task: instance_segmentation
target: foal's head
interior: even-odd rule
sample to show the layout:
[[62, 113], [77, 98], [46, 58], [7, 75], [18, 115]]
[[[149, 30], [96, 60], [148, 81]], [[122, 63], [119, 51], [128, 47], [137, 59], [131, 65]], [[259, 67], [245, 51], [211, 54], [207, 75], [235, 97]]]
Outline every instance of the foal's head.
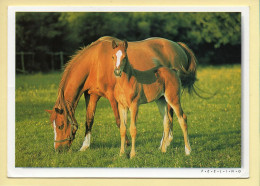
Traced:
[[64, 150], [68, 150], [71, 145], [72, 142], [75, 137], [76, 131], [77, 129], [72, 125], [67, 116], [65, 116], [64, 110], [59, 108], [56, 108], [52, 110], [46, 110], [50, 115], [50, 120], [52, 124], [52, 126], [54, 130], [54, 146], [55, 150], [60, 151]]
[[112, 58], [114, 66], [114, 74], [117, 76], [121, 76], [124, 69], [126, 63], [128, 59], [127, 58], [127, 49], [128, 45], [127, 41], [124, 41], [118, 44], [113, 40], [112, 43], [113, 53]]

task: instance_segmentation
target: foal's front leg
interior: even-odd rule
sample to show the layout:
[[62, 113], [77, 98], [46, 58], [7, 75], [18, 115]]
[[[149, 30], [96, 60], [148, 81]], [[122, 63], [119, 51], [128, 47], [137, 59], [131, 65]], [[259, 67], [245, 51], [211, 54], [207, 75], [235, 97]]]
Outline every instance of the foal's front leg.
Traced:
[[126, 131], [127, 115], [127, 108], [125, 108], [120, 104], [118, 105], [120, 117], [121, 122], [120, 120], [120, 129], [121, 143], [120, 156], [121, 156], [125, 153], [126, 137]]
[[130, 132], [132, 141], [132, 146], [130, 154], [130, 158], [132, 158], [136, 155], [135, 150], [135, 141], [137, 132], [136, 125], [136, 121], [138, 110], [138, 106], [135, 102], [134, 104], [132, 104], [130, 108], [131, 116]]
[[[107, 95], [107, 96], [110, 103], [115, 116], [117, 126], [120, 130], [120, 118], [118, 108], [118, 104], [115, 98], [114, 99], [114, 95], [111, 94]], [[126, 134], [126, 145], [129, 146], [130, 144], [130, 142]]]

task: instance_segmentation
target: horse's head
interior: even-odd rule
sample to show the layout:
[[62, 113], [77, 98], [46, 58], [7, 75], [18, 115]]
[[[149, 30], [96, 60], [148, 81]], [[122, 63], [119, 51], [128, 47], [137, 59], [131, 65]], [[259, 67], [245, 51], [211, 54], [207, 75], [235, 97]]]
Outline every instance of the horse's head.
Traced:
[[75, 137], [77, 127], [70, 122], [67, 116], [65, 116], [64, 110], [59, 108], [56, 108], [52, 110], [46, 110], [50, 115], [50, 120], [52, 124], [52, 126], [54, 130], [54, 146], [55, 150], [60, 151], [64, 150], [68, 150], [71, 145], [72, 142]]
[[113, 40], [112, 43], [113, 53], [112, 58], [114, 66], [114, 74], [117, 76], [121, 76], [127, 60], [127, 49], [128, 45], [127, 41], [124, 41], [118, 44]]

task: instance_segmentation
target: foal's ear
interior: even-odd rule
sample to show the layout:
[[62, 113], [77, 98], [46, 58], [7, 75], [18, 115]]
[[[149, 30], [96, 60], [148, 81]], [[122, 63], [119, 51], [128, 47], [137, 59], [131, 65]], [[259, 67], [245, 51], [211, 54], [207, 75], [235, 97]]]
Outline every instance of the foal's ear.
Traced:
[[44, 110], [50, 114], [54, 113], [53, 112], [53, 110]]
[[55, 108], [55, 111], [60, 114], [64, 113], [63, 112], [63, 109]]
[[114, 49], [118, 47], [117, 43], [116, 43], [114, 39], [112, 42], [112, 48]]
[[125, 39], [124, 42], [124, 46], [126, 50], [128, 47], [128, 43]]

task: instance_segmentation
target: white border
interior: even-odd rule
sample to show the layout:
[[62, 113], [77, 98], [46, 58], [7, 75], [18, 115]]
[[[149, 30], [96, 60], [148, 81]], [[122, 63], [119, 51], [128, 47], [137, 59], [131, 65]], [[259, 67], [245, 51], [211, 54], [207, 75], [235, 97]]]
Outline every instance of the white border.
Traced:
[[[100, 6], [94, 7], [64, 6], [29, 6], [25, 7], [11, 6], [8, 9], [8, 91], [8, 118], [8, 158], [7, 162], [8, 172], [8, 177], [76, 177], [99, 178], [248, 178], [249, 176], [249, 7], [244, 7], [240, 6], [236, 7], [155, 7], [140, 6], [136, 7], [115, 7], [110, 6], [106, 7]], [[242, 54], [241, 77], [242, 102], [241, 107], [241, 139], [242, 137], [241, 152], [242, 159], [241, 168], [16, 168], [15, 165], [15, 13], [18, 12], [110, 12], [108, 11], [119, 12], [241, 12], [242, 38]]]

